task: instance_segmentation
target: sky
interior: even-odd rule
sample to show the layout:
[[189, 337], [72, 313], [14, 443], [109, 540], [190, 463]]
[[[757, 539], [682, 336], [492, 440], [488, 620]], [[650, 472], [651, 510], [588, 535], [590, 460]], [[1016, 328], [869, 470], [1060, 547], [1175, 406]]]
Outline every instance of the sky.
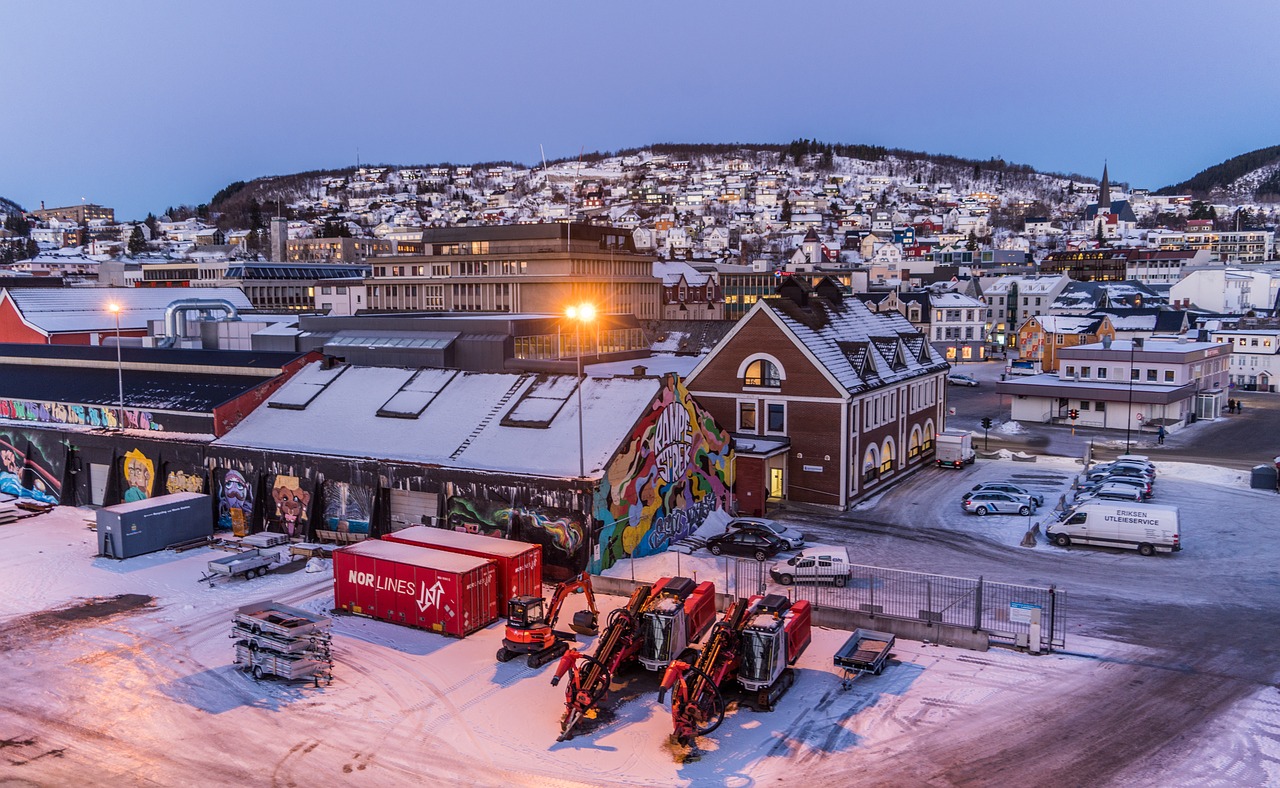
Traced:
[[784, 142], [803, 137], [829, 142], [864, 143], [983, 159], [997, 157], [1049, 171], [1099, 176], [1105, 159], [1113, 181], [1154, 189], [1180, 181], [1230, 157], [1280, 142], [1280, 83], [1274, 76], [1274, 43], [1280, 7], [1274, 0], [1030, 3], [1023, 0], [880, 2], [547, 2], [245, 2], [191, 3], [63, 1], [7, 4], [0, 60], [5, 108], [0, 114], [0, 194], [30, 209], [86, 201], [115, 207], [119, 219], [137, 219], [172, 205], [202, 203], [233, 180], [366, 163], [415, 164], [509, 160], [530, 164], [553, 158], [667, 142]]

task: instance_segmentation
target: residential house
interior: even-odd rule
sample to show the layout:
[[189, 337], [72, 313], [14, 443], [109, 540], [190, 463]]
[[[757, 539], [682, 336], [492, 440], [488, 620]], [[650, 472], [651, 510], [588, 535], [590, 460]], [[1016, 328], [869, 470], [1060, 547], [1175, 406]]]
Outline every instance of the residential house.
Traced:
[[1058, 352], [1063, 348], [1096, 343], [1104, 338], [1115, 339], [1116, 332], [1108, 317], [1042, 315], [1031, 317], [1019, 327], [1019, 360], [1036, 362], [1041, 372], [1056, 372], [1058, 368]]
[[1235, 390], [1275, 392], [1280, 381], [1280, 329], [1239, 329], [1210, 331], [1211, 341], [1229, 344], [1232, 348], [1229, 367], [1229, 383]]

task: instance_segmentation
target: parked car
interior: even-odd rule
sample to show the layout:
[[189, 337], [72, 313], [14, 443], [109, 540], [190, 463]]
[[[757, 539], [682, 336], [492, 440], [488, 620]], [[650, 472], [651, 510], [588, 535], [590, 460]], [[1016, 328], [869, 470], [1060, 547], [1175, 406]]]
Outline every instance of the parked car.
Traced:
[[1119, 476], [1106, 476], [1099, 480], [1078, 485], [1076, 489], [1078, 495], [1095, 492], [1100, 487], [1104, 485], [1117, 485], [1130, 487], [1139, 492], [1145, 501], [1153, 495], [1153, 486], [1145, 480], [1139, 478]]
[[996, 482], [987, 482], [976, 485], [972, 488], [973, 492], [992, 490], [1020, 495], [1024, 495], [1030, 497], [1035, 503], [1037, 507], [1044, 505], [1044, 499], [1043, 495], [1033, 493], [1020, 486], [1011, 483], [998, 481]]
[[981, 516], [990, 513], [1015, 513], [1025, 516], [1034, 512], [1036, 507], [1035, 503], [1029, 496], [991, 490], [966, 493], [962, 501], [962, 506], [965, 511]]
[[730, 520], [726, 526], [726, 531], [743, 530], [760, 530], [770, 533], [786, 542], [788, 549], [798, 549], [804, 546], [804, 538], [802, 533], [797, 530], [767, 518], [739, 517]]
[[1097, 481], [1110, 476], [1119, 476], [1142, 479], [1150, 483], [1154, 483], [1154, 473], [1145, 470], [1135, 466], [1127, 465], [1108, 464], [1096, 466], [1086, 474], [1087, 481]]
[[851, 571], [847, 550], [841, 546], [832, 548], [822, 548], [802, 553], [785, 561], [774, 564], [770, 569], [770, 575], [773, 580], [783, 585], [811, 582], [829, 582], [838, 587], [843, 587], [847, 584]]
[[724, 554], [748, 556], [762, 561], [775, 555], [786, 548], [786, 541], [763, 530], [744, 530], [740, 529], [711, 537], [707, 542], [706, 548], [714, 555], [718, 556]]
[[979, 381], [969, 375], [960, 373], [951, 373], [946, 378], [948, 385], [954, 385], [974, 387], [979, 386]]
[[1078, 494], [1076, 500], [1080, 502], [1098, 499], [1137, 502], [1142, 502], [1145, 497], [1142, 490], [1134, 486], [1113, 482], [1103, 482], [1095, 485], [1091, 485], [1089, 489]]

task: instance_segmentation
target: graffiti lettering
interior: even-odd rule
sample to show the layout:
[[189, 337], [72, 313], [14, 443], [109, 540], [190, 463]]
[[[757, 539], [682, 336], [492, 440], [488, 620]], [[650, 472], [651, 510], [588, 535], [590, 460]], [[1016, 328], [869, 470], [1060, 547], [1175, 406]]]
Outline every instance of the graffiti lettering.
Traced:
[[690, 424], [689, 414], [681, 403], [672, 403], [664, 408], [654, 428], [654, 439], [656, 460], [661, 478], [668, 483], [682, 477], [687, 469], [689, 460], [687, 450], [689, 442]]
[[[96, 427], [115, 427], [117, 423], [116, 409], [108, 407], [73, 405], [43, 401], [33, 401], [10, 399], [0, 399], [0, 417], [22, 421], [30, 421], [40, 423], [86, 425]], [[137, 429], [159, 431], [164, 429], [163, 425], [156, 421], [153, 413], [141, 410], [125, 410], [125, 420], [129, 427]]]

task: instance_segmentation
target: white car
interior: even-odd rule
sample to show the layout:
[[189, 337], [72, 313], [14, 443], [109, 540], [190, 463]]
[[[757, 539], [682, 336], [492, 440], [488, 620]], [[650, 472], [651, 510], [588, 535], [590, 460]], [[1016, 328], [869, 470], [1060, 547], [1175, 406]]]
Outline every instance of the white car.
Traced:
[[787, 543], [788, 549], [797, 549], [804, 546], [804, 537], [799, 531], [767, 518], [747, 517], [738, 517], [730, 520], [726, 525], [726, 531], [743, 530], [762, 530], [770, 533]]
[[975, 387], [979, 386], [979, 382], [974, 378], [968, 375], [960, 373], [950, 373], [946, 379], [948, 384], [953, 385]]

